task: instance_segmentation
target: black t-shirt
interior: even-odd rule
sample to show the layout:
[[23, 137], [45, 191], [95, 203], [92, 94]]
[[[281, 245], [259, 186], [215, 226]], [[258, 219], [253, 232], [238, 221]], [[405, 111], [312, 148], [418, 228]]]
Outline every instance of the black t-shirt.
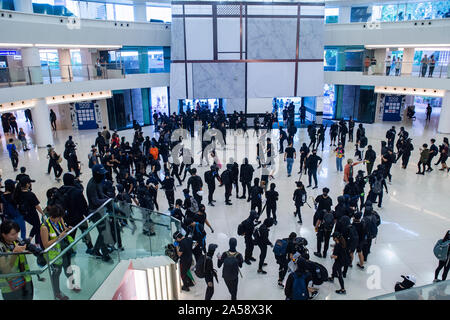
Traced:
[[181, 254], [180, 259], [181, 263], [185, 263], [190, 264], [188, 263], [192, 261], [192, 252], [193, 240], [190, 238], [183, 238], [179, 243], [179, 252], [182, 252], [182, 256]]
[[19, 210], [23, 210], [25, 214], [37, 214], [37, 211], [35, 207], [40, 204], [40, 203], [36, 196], [33, 192], [30, 191], [26, 192], [21, 191], [18, 201], [19, 206]]
[[202, 214], [201, 215], [197, 213], [196, 215], [195, 213], [194, 220], [195, 222], [199, 222], [200, 224], [204, 225], [207, 218], [206, 213]]
[[285, 150], [286, 156], [288, 158], [292, 158], [294, 157], [294, 153], [296, 152], [295, 148], [291, 147], [287, 147]]
[[190, 185], [192, 185], [192, 188], [194, 193], [198, 191], [202, 188], [203, 184], [203, 183], [200, 177], [196, 175], [197, 176], [191, 176], [188, 180], [187, 188], [189, 189]]
[[279, 193], [276, 191], [272, 191], [270, 190], [266, 192], [266, 193], [267, 204], [274, 205], [275, 205], [277, 200], [278, 200]]
[[328, 211], [330, 211], [332, 206], [332, 200], [329, 196], [326, 198], [323, 197], [323, 195], [320, 195], [316, 197], [315, 202], [319, 203], [318, 204], [318, 206], [317, 210], [320, 211], [324, 209]]

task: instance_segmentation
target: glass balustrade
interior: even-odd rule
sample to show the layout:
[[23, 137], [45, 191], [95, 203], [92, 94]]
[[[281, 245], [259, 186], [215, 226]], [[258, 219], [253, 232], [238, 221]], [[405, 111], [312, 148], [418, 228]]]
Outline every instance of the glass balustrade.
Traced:
[[414, 287], [409, 289], [371, 298], [369, 300], [450, 300], [450, 280], [445, 280], [447, 281], [442, 281], [423, 286], [418, 287]]
[[[91, 214], [76, 226], [64, 237], [43, 251], [44, 261], [39, 266], [37, 257], [26, 251], [24, 255], [27, 260], [30, 270], [26, 272], [13, 272], [9, 269], [4, 267], [7, 260], [19, 255], [14, 253], [0, 253], [0, 279], [11, 281], [28, 275], [32, 277], [34, 290], [33, 299], [37, 300], [60, 299], [64, 296], [74, 300], [86, 300], [90, 299], [119, 263], [123, 260], [135, 259], [153, 256], [164, 255], [166, 245], [173, 242], [172, 234], [181, 228], [181, 222], [168, 215], [126, 203], [108, 200], [103, 206]], [[109, 249], [110, 260], [106, 261], [100, 257], [87, 253], [87, 238], [89, 237], [94, 246], [99, 236], [99, 231]], [[86, 230], [82, 231], [79, 227], [86, 222], [90, 225]], [[74, 240], [69, 245], [67, 235], [73, 236]], [[50, 256], [50, 252], [58, 246], [57, 253]]]

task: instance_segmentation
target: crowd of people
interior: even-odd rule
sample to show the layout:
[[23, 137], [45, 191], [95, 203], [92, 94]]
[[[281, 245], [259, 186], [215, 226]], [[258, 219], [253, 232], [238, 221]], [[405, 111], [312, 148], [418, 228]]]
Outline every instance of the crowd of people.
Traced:
[[[278, 128], [278, 153], [271, 136], [277, 113], [266, 113], [261, 124], [258, 116], [254, 121], [254, 133], [258, 136], [256, 169], [252, 164], [253, 160], [243, 156], [240, 166], [234, 158], [220, 159], [218, 150], [227, 146], [227, 134], [248, 136], [246, 115], [236, 112], [227, 116], [221, 107], [213, 111], [203, 108], [170, 115], [154, 113], [153, 117], [155, 129], [154, 137], [145, 136], [140, 125], [134, 121], [134, 134], [131, 142], [104, 127], [98, 134], [88, 156], [88, 165], [92, 173], [85, 189], [81, 180], [82, 168], [77, 153], [77, 145], [71, 136], [66, 142], [62, 154], [58, 154], [52, 146], [48, 146], [48, 175], [52, 169], [58, 182], [64, 171], [61, 165], [64, 158], [67, 163], [67, 171], [63, 176], [63, 187], [48, 189], [45, 209], [32, 191], [32, 181], [23, 167], [15, 180], [9, 179], [4, 182], [5, 190], [1, 196], [3, 222], [1, 228], [2, 252], [23, 252], [27, 246], [18, 244], [19, 238], [33, 238], [37, 248], [46, 249], [56, 242], [65, 240], [51, 250], [53, 258], [77, 236], [69, 230], [82, 223], [78, 229], [82, 232], [88, 229], [89, 223], [99, 221], [102, 215], [93, 213], [111, 199], [139, 206], [151, 211], [164, 211], [165, 205], [158, 203], [158, 191], [163, 189], [169, 214], [180, 222], [181, 228], [173, 235], [174, 243], [168, 246], [167, 254], [180, 263], [182, 290], [187, 291], [196, 284], [191, 269], [208, 284], [205, 299], [211, 299], [214, 293], [214, 279], [219, 280], [213, 262], [217, 244], [209, 243], [206, 226], [214, 234], [214, 221], [208, 220], [207, 207], [214, 207], [217, 184], [224, 189], [224, 203], [233, 207], [231, 199], [234, 188], [237, 199], [247, 200], [249, 216], [236, 227], [238, 238], [230, 237], [228, 250], [217, 256], [217, 267], [223, 269], [222, 275], [233, 300], [237, 298], [240, 269], [244, 263], [248, 265], [257, 264], [256, 273], [266, 275], [268, 246], [272, 248], [279, 270], [277, 285], [285, 289], [286, 299], [312, 299], [318, 295], [318, 286], [326, 281], [333, 282], [336, 277], [340, 283], [336, 294], [346, 294], [344, 280], [357, 254], [357, 268], [363, 270], [371, 250], [372, 240], [376, 238], [381, 222], [380, 214], [373, 209], [375, 204], [381, 209], [384, 192], [388, 193], [387, 181], [392, 182], [391, 167], [402, 157], [402, 168], [406, 169], [413, 147], [407, 131], [401, 126], [399, 133], [392, 127], [386, 134], [386, 141], [381, 142], [380, 158], [368, 141], [363, 124], [359, 124], [354, 135], [355, 120], [332, 122], [329, 127], [330, 149], [336, 153], [336, 172], [343, 172], [344, 189], [334, 206], [327, 187], [309, 204], [307, 190], [319, 188], [317, 174], [323, 160], [317, 153], [324, 148], [327, 125], [312, 123], [306, 128], [310, 141], [302, 143], [298, 156], [293, 144], [297, 132], [291, 107], [285, 112], [283, 125]], [[286, 161], [287, 176], [291, 177], [295, 161], [299, 159], [299, 179], [292, 179], [292, 213], [303, 225], [302, 210], [306, 204], [314, 211], [313, 226], [316, 233], [317, 247], [313, 254], [321, 260], [327, 257], [331, 239], [334, 243], [330, 257], [334, 262], [330, 272], [321, 264], [310, 260], [307, 240], [294, 232], [273, 243], [269, 240], [271, 229], [276, 228], [281, 215], [277, 215], [279, 196], [275, 179], [274, 168], [277, 155]], [[83, 240], [87, 247], [87, 253], [108, 263], [112, 250], [124, 250], [120, 232], [132, 222], [125, 213], [124, 218], [118, 220], [108, 219], [97, 225], [98, 236], [94, 244], [89, 234], [84, 234]], [[448, 141], [445, 137], [441, 147], [437, 147], [434, 139], [422, 146], [418, 166], [420, 175], [432, 171], [433, 158], [439, 155], [440, 170], [447, 170]], [[22, 286], [8, 292], [6, 280], [0, 280], [3, 297], [14, 299], [32, 297], [31, 277], [25, 277]], [[58, 282], [62, 270], [70, 278], [70, 260], [77, 252], [71, 252], [61, 258], [52, 269], [52, 283]], [[187, 145], [189, 135], [194, 138], [196, 122], [201, 124], [202, 136], [209, 137], [201, 142], [200, 162]], [[0, 262], [3, 273], [8, 263], [12, 270], [27, 270], [26, 256], [1, 257], [8, 262]], [[354, 143], [356, 162], [349, 158], [343, 169], [346, 143]], [[150, 237], [156, 235], [150, 213], [141, 232]], [[443, 281], [447, 276], [449, 265], [447, 253], [446, 262], [439, 264], [436, 277], [444, 268]], [[237, 243], [241, 236], [245, 245], [245, 254], [237, 253]], [[55, 297], [63, 300], [67, 299], [56, 284]], [[112, 242], [105, 241], [104, 229], [112, 232]], [[202, 176], [198, 170], [205, 160], [207, 169]], [[308, 174], [308, 185], [304, 186], [301, 180], [302, 174]], [[182, 188], [183, 199], [175, 197], [176, 188]], [[367, 170], [356, 170], [356, 166], [363, 163]], [[26, 233], [25, 220], [33, 227]], [[254, 257], [255, 246], [259, 248], [259, 258]], [[208, 189], [207, 203], [205, 191], [206, 185]]]

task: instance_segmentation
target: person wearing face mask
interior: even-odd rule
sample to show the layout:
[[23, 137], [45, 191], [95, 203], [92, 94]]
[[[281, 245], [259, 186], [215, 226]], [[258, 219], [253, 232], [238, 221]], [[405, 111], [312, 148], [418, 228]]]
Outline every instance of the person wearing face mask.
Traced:
[[273, 245], [269, 239], [269, 228], [274, 225], [273, 218], [266, 218], [261, 226], [254, 231], [254, 236], [256, 243], [260, 249], [259, 263], [257, 272], [261, 274], [266, 274], [268, 273], [261, 268], [266, 265], [265, 260], [267, 253], [267, 246], [271, 246], [273, 249]]
[[308, 170], [308, 181], [309, 183], [307, 187], [311, 187], [311, 178], [314, 178], [315, 186], [311, 189], [315, 189], [318, 188], [317, 183], [318, 185], [317, 178], [317, 170], [319, 165], [321, 164], [322, 160], [323, 159], [318, 156], [317, 155], [317, 150], [314, 149], [312, 153], [306, 160], [305, 166]]
[[242, 185], [243, 193], [243, 195], [239, 198], [241, 199], [245, 199], [246, 197], [246, 190], [248, 193], [248, 199], [250, 199], [250, 195], [251, 183], [253, 176], [254, 170], [253, 166], [249, 163], [248, 158], [245, 158], [243, 164], [241, 164], [240, 171], [240, 177], [239, 179]]
[[[104, 194], [103, 187], [103, 181], [105, 180], [105, 176], [107, 172], [101, 164], [97, 164], [92, 167], [92, 177], [87, 184], [86, 193], [87, 198], [90, 212], [93, 212], [103, 205], [109, 198]], [[93, 249], [96, 256], [101, 257], [103, 261], [108, 262], [112, 260], [109, 255], [109, 251], [104, 241], [104, 233], [106, 229], [106, 223], [107, 222], [103, 221], [97, 225], [98, 236]], [[99, 212], [91, 218], [93, 222], [98, 221], [101, 217], [101, 212]]]
[[223, 253], [222, 255], [218, 254], [218, 268], [223, 267], [223, 271], [222, 275], [229, 291], [231, 295], [231, 300], [237, 300], [238, 280], [239, 282], [238, 274], [240, 274], [240, 268], [242, 268], [243, 260], [241, 253], [236, 251], [237, 243], [236, 238], [230, 238], [229, 243], [229, 250]]
[[214, 277], [218, 283], [217, 271], [214, 269], [213, 260], [212, 261], [216, 248], [219, 247], [215, 244], [209, 244], [207, 252], [205, 257], [206, 261], [204, 262], [204, 266], [205, 280], [207, 287], [205, 295], [205, 300], [211, 300], [212, 297], [214, 293]]

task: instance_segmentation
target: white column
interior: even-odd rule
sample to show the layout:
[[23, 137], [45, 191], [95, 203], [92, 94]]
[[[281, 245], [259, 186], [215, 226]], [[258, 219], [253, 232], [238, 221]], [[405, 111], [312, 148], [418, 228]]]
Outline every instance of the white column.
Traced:
[[35, 106], [31, 109], [34, 128], [35, 140], [35, 144], [39, 147], [45, 147], [49, 144], [53, 145], [53, 135], [51, 127], [50, 118], [50, 112], [47, 104], [44, 98], [40, 99], [35, 99]]
[[139, 22], [147, 22], [146, 10], [146, 6], [144, 2], [143, 4], [134, 4], [134, 21]]
[[350, 23], [351, 17], [351, 7], [349, 6], [345, 6], [343, 7], [339, 7], [339, 14], [338, 23]]
[[413, 48], [404, 48], [403, 52], [402, 61], [401, 71], [401, 75], [411, 75], [412, 71], [413, 64], [414, 60], [414, 53], [415, 49]]
[[15, 11], [27, 13], [33, 13], [33, 11], [32, 0], [14, 0], [14, 5]]
[[72, 68], [71, 67], [71, 62], [70, 49], [58, 49], [59, 62], [61, 77], [61, 79], [69, 81], [69, 76], [73, 78]]
[[450, 134], [450, 91], [446, 91], [446, 92], [442, 100], [442, 103], [440, 115], [439, 119], [438, 130], [439, 133]]
[[21, 50], [22, 60], [22, 64], [24, 68], [24, 72], [27, 83], [34, 84], [41, 84], [43, 83], [41, 67], [40, 60], [39, 49], [34, 47], [28, 48], [22, 48]]
[[96, 75], [95, 67], [94, 66], [96, 61], [93, 61], [92, 56], [92, 52], [91, 54], [90, 49], [85, 48], [81, 48], [80, 51], [82, 67], [81, 66], [82, 70], [81, 74], [86, 77], [90, 76], [89, 77], [89, 79], [93, 79]]

